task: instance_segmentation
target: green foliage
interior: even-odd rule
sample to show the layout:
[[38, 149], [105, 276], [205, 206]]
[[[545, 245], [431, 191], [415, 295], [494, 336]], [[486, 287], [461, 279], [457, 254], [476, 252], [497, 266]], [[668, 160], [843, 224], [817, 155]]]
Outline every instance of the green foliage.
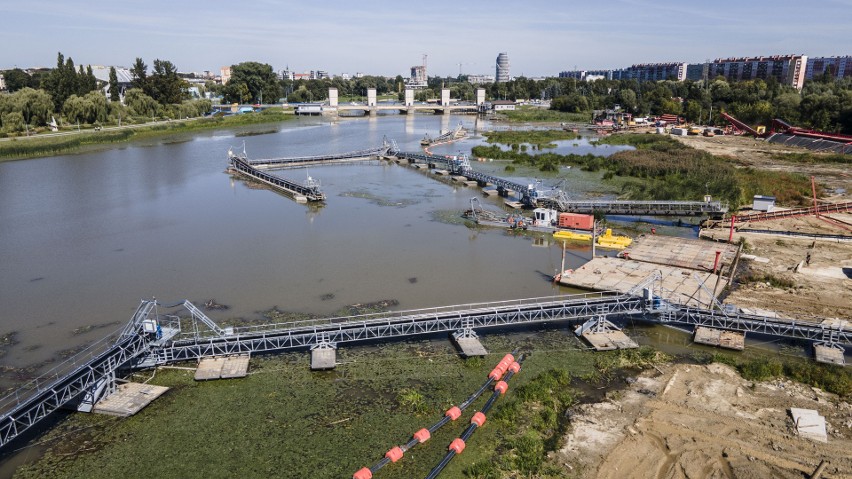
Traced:
[[738, 365], [738, 369], [743, 378], [756, 381], [762, 381], [781, 376], [783, 372], [783, 367], [781, 363], [777, 361], [764, 358], [757, 358], [743, 362]]
[[231, 77], [223, 91], [225, 102], [247, 103], [245, 102], [259, 103], [262, 95], [267, 103], [276, 102], [281, 95], [281, 88], [276, 75], [271, 65], [254, 62], [244, 62], [231, 66]]
[[127, 107], [130, 114], [134, 116], [145, 117], [155, 117], [160, 116], [163, 107], [151, 97], [144, 93], [142, 89], [132, 88], [125, 91], [125, 100], [124, 102]]
[[9, 133], [20, 132], [25, 130], [25, 124], [23, 116], [20, 112], [13, 112], [3, 113], [1, 118], [2, 122], [3, 130]]
[[743, 284], [758, 283], [766, 283], [773, 287], [785, 289], [794, 288], [796, 285], [795, 281], [789, 279], [776, 276], [770, 273], [758, 273], [750, 270], [738, 277], [738, 281]]
[[811, 360], [803, 358], [787, 358], [782, 361], [774, 357], [762, 357], [747, 359], [727, 354], [716, 353], [711, 357], [714, 362], [725, 364], [737, 369], [744, 378], [755, 381], [763, 381], [783, 377], [836, 394], [843, 400], [848, 401], [852, 396], [852, 370], [836, 365], [817, 363]]
[[6, 88], [9, 93], [13, 93], [19, 90], [27, 87], [38, 88], [38, 83], [34, 81], [31, 76], [19, 68], [13, 68], [15, 69], [7, 70], [2, 72], [6, 86]]
[[505, 131], [496, 131], [484, 133], [488, 143], [511, 144], [526, 144], [535, 145], [540, 148], [554, 141], [575, 139], [579, 136], [573, 132], [562, 130], [507, 130]]
[[771, 154], [772, 158], [785, 161], [789, 161], [797, 163], [812, 164], [831, 163], [852, 165], [852, 155], [846, 154], [825, 153], [805, 152], [799, 152], [795, 153], [779, 153]]
[[504, 111], [499, 114], [514, 122], [562, 122], [587, 123], [591, 117], [591, 112], [571, 113], [532, 107], [522, 107], [513, 111]]
[[429, 411], [429, 407], [427, 405], [424, 397], [420, 392], [410, 389], [402, 389], [397, 396], [397, 400], [401, 407], [417, 414], [421, 414]]
[[109, 73], [109, 86], [110, 102], [117, 102], [120, 100], [119, 83], [118, 85], [117, 73], [115, 67], [111, 66]]

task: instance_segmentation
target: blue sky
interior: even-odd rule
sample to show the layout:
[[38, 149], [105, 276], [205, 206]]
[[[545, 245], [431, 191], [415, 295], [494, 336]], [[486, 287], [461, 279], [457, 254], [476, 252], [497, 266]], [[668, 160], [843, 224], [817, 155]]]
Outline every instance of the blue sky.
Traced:
[[605, 1], [461, 1], [435, 0], [420, 2], [365, 0], [360, 1], [206, 0], [65, 0], [0, 0], [3, 24], [0, 34], [0, 68], [54, 66], [58, 50], [73, 58], [76, 64], [129, 65], [139, 56], [150, 66], [155, 58], [170, 60], [182, 71], [218, 70], [221, 66], [252, 60], [271, 64], [277, 71], [287, 66], [298, 72], [317, 69], [338, 73], [406, 74], [427, 53], [429, 75], [455, 75], [462, 72], [493, 74], [496, 55], [503, 50], [509, 54], [512, 75], [552, 75], [567, 69], [619, 68], [635, 63], [680, 61], [697, 62], [720, 57], [801, 53], [811, 56], [852, 55], [852, 0], [775, 1], [724, 0], [694, 1], [609, 0]]

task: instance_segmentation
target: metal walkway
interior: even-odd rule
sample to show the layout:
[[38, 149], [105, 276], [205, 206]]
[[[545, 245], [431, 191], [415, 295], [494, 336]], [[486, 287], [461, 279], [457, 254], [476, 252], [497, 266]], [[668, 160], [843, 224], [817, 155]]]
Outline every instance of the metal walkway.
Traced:
[[441, 165], [453, 174], [477, 181], [482, 186], [488, 183], [493, 184], [502, 195], [511, 190], [519, 195], [523, 204], [529, 207], [543, 207], [552, 208], [562, 212], [582, 213], [591, 214], [599, 212], [609, 215], [676, 216], [707, 216], [722, 217], [728, 210], [728, 205], [717, 201], [628, 201], [612, 200], [590, 201], [571, 201], [564, 192], [558, 189], [543, 190], [540, 184], [524, 184], [476, 171], [472, 168], [466, 156], [450, 157], [409, 152], [395, 152], [395, 156], [400, 159], [405, 159], [412, 163], [419, 162], [426, 163], [434, 167]]
[[852, 212], [852, 202], [843, 202], [845, 203], [823, 204], [816, 207], [801, 208], [744, 215], [738, 215], [732, 216], [734, 223], [757, 222], [779, 219], [822, 214]]
[[309, 201], [324, 201], [327, 197], [321, 192], [319, 182], [309, 177], [306, 183], [302, 184], [292, 180], [270, 174], [259, 170], [251, 165], [246, 158], [232, 154], [229, 155], [231, 167], [234, 171], [290, 194], [303, 196]]
[[91, 405], [115, 387], [116, 371], [137, 369], [214, 356], [324, 347], [336, 348], [339, 344], [371, 340], [386, 340], [428, 334], [446, 333], [550, 322], [616, 319], [708, 327], [814, 341], [834, 347], [852, 346], [852, 332], [840, 325], [806, 320], [788, 320], [731, 312], [681, 307], [667, 303], [653, 294], [654, 277], [650, 277], [628, 293], [598, 293], [459, 305], [406, 311], [313, 320], [236, 328], [222, 328], [187, 301], [176, 303], [190, 312], [191, 330], [182, 333], [180, 325], [188, 323], [177, 316], [160, 314], [157, 307], [166, 308], [156, 301], [142, 301], [126, 328], [58, 366], [47, 374], [0, 400], [0, 450], [25, 431], [58, 409], [82, 402]]
[[378, 158], [387, 154], [390, 146], [386, 141], [381, 147], [336, 154], [298, 157], [291, 157], [268, 159], [261, 159], [247, 160], [247, 163], [254, 167], [286, 167], [305, 166], [315, 164], [341, 162], [349, 160], [354, 160]]
[[703, 216], [708, 215], [722, 217], [728, 210], [728, 206], [718, 201], [632, 201], [608, 200], [586, 201], [572, 201], [557, 196], [555, 197], [542, 199], [541, 203], [563, 212], [592, 214], [596, 212], [601, 212], [608, 215], [676, 216]]

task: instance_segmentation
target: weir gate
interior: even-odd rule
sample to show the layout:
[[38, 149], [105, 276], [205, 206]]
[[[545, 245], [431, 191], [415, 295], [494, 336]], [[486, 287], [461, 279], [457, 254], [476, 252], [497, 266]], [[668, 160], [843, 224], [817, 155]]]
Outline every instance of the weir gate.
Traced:
[[[222, 328], [187, 300], [167, 306], [153, 300], [143, 300], [123, 330], [95, 344], [0, 400], [0, 452], [16, 438], [61, 408], [70, 407], [89, 412], [95, 403], [114, 391], [117, 377], [136, 370], [183, 361], [226, 355], [260, 353], [298, 349], [335, 348], [343, 344], [372, 340], [391, 340], [419, 335], [449, 333], [474, 334], [488, 329], [554, 322], [584, 323], [581, 330], [591, 323], [621, 320], [641, 321], [694, 327], [699, 326], [806, 340], [837, 349], [852, 345], [852, 332], [839, 325], [815, 320], [789, 320], [711, 309], [686, 308], [667, 303], [654, 295], [651, 285], [656, 278], [651, 277], [629, 293], [610, 293], [606, 292], [448, 306], [424, 309], [233, 328]], [[181, 306], [190, 314], [182, 318], [159, 310]]]

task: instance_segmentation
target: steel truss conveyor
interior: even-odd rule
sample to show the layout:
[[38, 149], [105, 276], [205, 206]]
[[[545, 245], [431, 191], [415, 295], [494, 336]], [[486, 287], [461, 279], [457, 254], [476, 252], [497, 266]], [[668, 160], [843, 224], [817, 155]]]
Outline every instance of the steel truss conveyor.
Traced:
[[[157, 301], [143, 301], [126, 327], [118, 334], [105, 339], [4, 398], [0, 398], [0, 450], [22, 433], [60, 408], [80, 403], [92, 405], [115, 386], [116, 372], [214, 356], [275, 351], [371, 340], [386, 340], [420, 335], [551, 322], [614, 318], [693, 326], [701, 326], [807, 340], [833, 345], [852, 346], [852, 331], [838, 325], [815, 321], [780, 319], [733, 312], [680, 307], [666, 303], [652, 294], [650, 279], [627, 293], [599, 293], [472, 304], [239, 328], [222, 328], [188, 302], [180, 303], [192, 314], [193, 332], [181, 335], [179, 317], [157, 314]], [[206, 331], [198, 330], [201, 323], [207, 327]]]
[[318, 164], [332, 163], [341, 161], [370, 158], [375, 158], [386, 155], [391, 147], [386, 143], [381, 147], [336, 154], [312, 156], [246, 160], [252, 167], [283, 167], [306, 166]]
[[316, 181], [309, 178], [307, 184], [302, 184], [296, 181], [273, 175], [259, 170], [251, 165], [246, 158], [231, 154], [229, 159], [233, 169], [239, 173], [256, 180], [288, 193], [304, 196], [309, 201], [324, 201], [326, 198]]
[[610, 314], [622, 316], [642, 313], [644, 303], [641, 297], [626, 295], [612, 295], [604, 293], [591, 293], [583, 295], [568, 296], [561, 299], [546, 298], [455, 306], [386, 314], [333, 318], [302, 327], [294, 326], [277, 329], [273, 325], [268, 329], [246, 328], [234, 330], [232, 335], [177, 340], [158, 348], [152, 348], [143, 362], [149, 366], [214, 356], [265, 352], [306, 347], [321, 344], [332, 344], [403, 337], [471, 329], [479, 329], [564, 320], [584, 320]]

